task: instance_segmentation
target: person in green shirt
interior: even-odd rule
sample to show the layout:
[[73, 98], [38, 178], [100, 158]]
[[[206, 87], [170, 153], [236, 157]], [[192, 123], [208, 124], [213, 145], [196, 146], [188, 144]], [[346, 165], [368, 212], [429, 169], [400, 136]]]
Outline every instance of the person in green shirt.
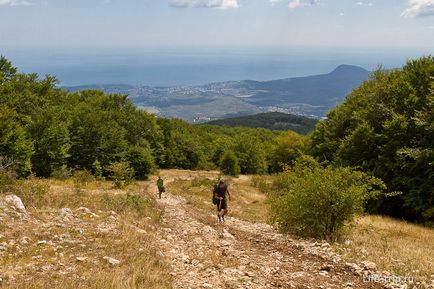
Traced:
[[163, 192], [165, 192], [164, 182], [162, 178], [159, 176], [158, 175], [157, 183], [158, 191], [158, 195], [161, 200], [161, 196]]

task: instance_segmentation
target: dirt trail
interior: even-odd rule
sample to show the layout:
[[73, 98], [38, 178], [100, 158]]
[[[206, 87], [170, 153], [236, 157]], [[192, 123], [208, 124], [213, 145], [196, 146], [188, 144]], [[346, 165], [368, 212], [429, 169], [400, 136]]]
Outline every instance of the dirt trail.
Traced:
[[[174, 279], [174, 288], [356, 288], [383, 288], [379, 284], [363, 282], [363, 274], [369, 274], [369, 268], [359, 268], [355, 265], [346, 264], [336, 255], [332, 253], [329, 243], [317, 243], [294, 239], [276, 232], [271, 226], [261, 223], [252, 223], [228, 217], [223, 225], [216, 223], [216, 217], [189, 204], [184, 198], [167, 193], [158, 203], [164, 208], [163, 227], [160, 231], [159, 251], [172, 263], [172, 275]], [[178, 177], [184, 179], [191, 179], [192, 175], [187, 173]], [[156, 189], [152, 183], [146, 190], [155, 193]], [[165, 180], [170, 182], [173, 178]]]

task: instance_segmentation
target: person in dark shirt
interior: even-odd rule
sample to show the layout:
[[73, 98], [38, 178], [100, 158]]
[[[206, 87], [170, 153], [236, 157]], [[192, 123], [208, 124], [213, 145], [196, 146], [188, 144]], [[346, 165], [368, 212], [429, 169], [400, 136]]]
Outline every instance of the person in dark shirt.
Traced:
[[164, 182], [162, 178], [159, 175], [157, 181], [158, 195], [161, 200], [161, 196], [163, 192], [165, 192]]
[[213, 196], [214, 200], [214, 202], [217, 206], [217, 215], [220, 223], [221, 222], [226, 220], [224, 218], [228, 211], [228, 208], [226, 194], [228, 197], [230, 201], [230, 195], [227, 184], [222, 180], [220, 180], [218, 184], [214, 186]]

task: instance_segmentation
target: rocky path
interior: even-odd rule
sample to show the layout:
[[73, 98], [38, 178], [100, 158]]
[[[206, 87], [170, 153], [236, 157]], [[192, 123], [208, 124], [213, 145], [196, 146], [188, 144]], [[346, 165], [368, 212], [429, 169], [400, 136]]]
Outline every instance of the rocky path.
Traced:
[[164, 198], [157, 201], [164, 208], [163, 227], [159, 234], [159, 249], [172, 265], [172, 275], [174, 279], [174, 288], [382, 288], [380, 284], [364, 282], [362, 277], [375, 272], [375, 264], [366, 263], [360, 266], [353, 264], [346, 264], [336, 255], [332, 251], [328, 243], [311, 242], [294, 239], [276, 232], [273, 228], [266, 224], [245, 222], [234, 218], [229, 217], [223, 225], [216, 223], [216, 217], [192, 206], [183, 198], [166, 193]]

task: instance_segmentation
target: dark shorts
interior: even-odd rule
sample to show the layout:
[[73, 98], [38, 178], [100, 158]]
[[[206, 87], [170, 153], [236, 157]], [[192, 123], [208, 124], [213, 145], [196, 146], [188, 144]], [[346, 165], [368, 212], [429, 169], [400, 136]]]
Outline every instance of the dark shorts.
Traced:
[[217, 201], [217, 209], [223, 210], [227, 209], [227, 203], [226, 199], [223, 199], [221, 202], [221, 206], [220, 204], [220, 200]]
[[163, 187], [158, 187], [158, 190], [160, 194], [164, 192], [165, 192], [165, 188]]

